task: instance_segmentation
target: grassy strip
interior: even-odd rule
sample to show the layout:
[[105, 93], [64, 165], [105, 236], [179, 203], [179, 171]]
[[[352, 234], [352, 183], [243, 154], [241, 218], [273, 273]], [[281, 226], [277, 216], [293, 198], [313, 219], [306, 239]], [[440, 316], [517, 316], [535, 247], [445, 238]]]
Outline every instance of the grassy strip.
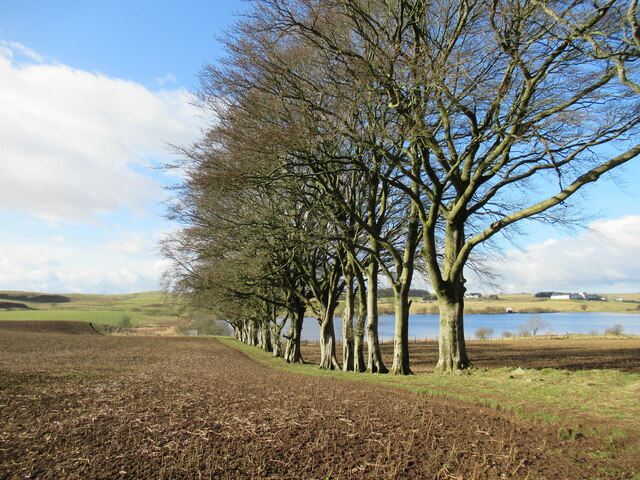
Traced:
[[640, 416], [640, 375], [625, 373], [613, 370], [590, 370], [575, 372], [551, 369], [532, 370], [504, 368], [471, 370], [468, 374], [456, 375], [426, 374], [410, 376], [376, 375], [321, 370], [315, 365], [288, 364], [257, 348], [245, 345], [230, 337], [217, 337], [225, 344], [239, 350], [259, 363], [278, 370], [365, 382], [409, 389], [417, 392], [447, 397], [484, 405], [513, 412], [519, 417], [531, 420], [542, 420], [562, 427], [585, 432], [596, 431], [601, 434], [617, 437], [625, 436], [620, 432], [637, 430], [637, 420]]
[[69, 321], [90, 322], [102, 324], [117, 325], [126, 314], [126, 311], [93, 311], [71, 310], [31, 310], [29, 311], [14, 311], [0, 312], [0, 320], [31, 321]]
[[13, 321], [67, 321], [90, 322], [96, 324], [103, 324], [115, 326], [123, 324], [123, 318], [128, 317], [132, 326], [142, 326], [163, 324], [171, 321], [175, 321], [175, 317], [155, 315], [151, 315], [144, 313], [128, 310], [38, 310], [0, 311], [0, 320]]

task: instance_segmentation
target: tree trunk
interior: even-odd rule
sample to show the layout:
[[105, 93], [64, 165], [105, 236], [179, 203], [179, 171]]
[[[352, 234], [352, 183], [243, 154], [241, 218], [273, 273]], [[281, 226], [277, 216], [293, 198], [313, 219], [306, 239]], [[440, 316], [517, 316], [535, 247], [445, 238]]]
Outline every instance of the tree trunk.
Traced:
[[353, 286], [353, 275], [349, 274], [345, 274], [346, 289], [345, 294], [345, 307], [343, 311], [342, 318], [343, 355], [343, 371], [353, 371], [354, 367], [354, 340], [353, 319], [355, 307], [355, 300]]
[[367, 310], [368, 318], [367, 329], [368, 357], [367, 362], [368, 370], [372, 373], [389, 373], [383, 362], [380, 348], [378, 332], [378, 304], [377, 306], [378, 297], [377, 293], [378, 265], [376, 261], [372, 260], [367, 274], [369, 283], [367, 293]]
[[367, 317], [367, 291], [364, 279], [360, 273], [356, 276], [358, 284], [358, 311], [355, 325], [354, 340], [354, 371], [361, 372], [366, 371], [366, 367], [364, 355], [364, 340], [365, 328]]
[[242, 342], [248, 345], [252, 346], [256, 346], [258, 343], [258, 338], [256, 329], [253, 320], [246, 320], [242, 328]]
[[287, 343], [284, 356], [286, 363], [303, 363], [303, 358], [302, 358], [300, 345], [301, 335], [305, 312], [305, 308], [301, 301], [296, 300], [294, 306], [293, 313], [287, 337]]
[[472, 365], [467, 356], [464, 335], [464, 318], [463, 314], [464, 306], [464, 287], [462, 282], [457, 282], [449, 288], [438, 291], [438, 303], [440, 315], [439, 354], [439, 358], [436, 368], [438, 371], [447, 372], [458, 371], [471, 367]]
[[409, 355], [409, 342], [408, 337], [410, 301], [408, 297], [410, 285], [401, 285], [393, 288], [394, 292], [395, 312], [394, 346], [393, 363], [391, 371], [393, 374], [404, 375], [410, 375], [413, 373], [410, 368]]
[[[408, 332], [409, 328], [409, 312], [411, 303], [409, 299], [409, 293], [414, 271], [415, 252], [417, 247], [419, 226], [417, 208], [412, 201], [410, 219], [407, 228], [404, 250], [401, 265], [396, 259], [396, 267], [397, 277], [393, 286], [395, 309], [394, 349], [392, 370], [393, 374], [406, 375], [413, 374], [410, 368]], [[418, 196], [417, 187], [414, 181], [414, 193]]]
[[336, 353], [336, 348], [334, 324], [333, 318], [334, 308], [325, 308], [322, 313], [322, 317], [318, 319], [320, 326], [320, 340], [321, 358], [319, 368], [322, 369], [329, 370], [340, 369], [340, 366], [337, 360]]
[[464, 295], [465, 291], [463, 269], [467, 258], [460, 258], [461, 250], [465, 243], [464, 224], [464, 219], [452, 218], [447, 221], [444, 239], [444, 257], [440, 265], [438, 261], [435, 231], [435, 223], [425, 227], [423, 240], [425, 245], [422, 252], [429, 275], [438, 299], [440, 321], [439, 338], [439, 356], [435, 370], [443, 372], [453, 372], [462, 370], [473, 366], [467, 357], [464, 333]]
[[[410, 220], [407, 226], [404, 248], [401, 262], [396, 258], [396, 278], [393, 284], [393, 297], [395, 305], [395, 329], [393, 337], [393, 365], [390, 370], [397, 375], [409, 375], [413, 373], [409, 364], [409, 309], [411, 305], [409, 298], [409, 291], [413, 277], [416, 249], [418, 245], [418, 233], [419, 229], [418, 210], [415, 203], [411, 202]], [[419, 195], [417, 183], [413, 182], [413, 189], [415, 196]]]
[[268, 352], [272, 352], [273, 350], [271, 335], [270, 320], [266, 318], [262, 320], [260, 327], [260, 347], [264, 350]]
[[249, 336], [250, 345], [253, 346], [258, 346], [259, 344], [259, 329], [257, 325], [255, 320], [253, 320], [249, 322], [250, 327]]
[[273, 357], [284, 358], [284, 353], [282, 343], [282, 330], [285, 324], [285, 319], [282, 319], [279, 324], [277, 319], [275, 319], [271, 326], [273, 353]]

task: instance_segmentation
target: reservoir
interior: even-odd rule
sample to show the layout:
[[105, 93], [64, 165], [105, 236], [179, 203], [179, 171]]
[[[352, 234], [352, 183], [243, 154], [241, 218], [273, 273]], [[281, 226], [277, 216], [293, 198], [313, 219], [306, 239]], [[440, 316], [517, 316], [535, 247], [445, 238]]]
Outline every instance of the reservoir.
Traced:
[[[529, 313], [465, 315], [465, 339], [475, 339], [475, 331], [481, 328], [490, 328], [494, 330], [492, 338], [501, 338], [504, 332], [509, 332], [515, 336], [519, 335], [520, 326], [527, 324], [532, 317], [537, 317], [544, 323], [544, 327], [538, 330], [537, 335], [551, 334], [555, 335], [576, 334], [589, 334], [595, 332], [602, 335], [606, 329], [618, 324], [623, 327], [622, 334], [640, 335], [640, 314], [627, 313], [593, 313], [563, 312], [561, 313], [545, 313], [533, 314]], [[439, 316], [431, 314], [411, 314], [409, 324], [409, 339], [414, 340], [436, 339], [439, 331]], [[394, 326], [394, 315], [380, 315], [379, 320], [379, 333], [381, 340], [388, 341], [393, 339]], [[316, 318], [306, 318], [302, 330], [302, 338], [306, 340], [319, 340], [319, 326]], [[335, 317], [336, 339], [341, 339], [341, 317]]]

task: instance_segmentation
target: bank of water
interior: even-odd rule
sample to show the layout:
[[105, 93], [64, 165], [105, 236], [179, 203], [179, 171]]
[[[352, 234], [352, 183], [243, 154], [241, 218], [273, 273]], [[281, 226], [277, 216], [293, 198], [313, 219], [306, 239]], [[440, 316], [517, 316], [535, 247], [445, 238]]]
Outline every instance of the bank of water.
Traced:
[[[476, 331], [481, 328], [493, 328], [493, 338], [500, 338], [506, 331], [518, 336], [521, 325], [526, 325], [533, 316], [538, 317], [545, 325], [536, 333], [539, 335], [549, 333], [553, 335], [603, 333], [607, 329], [619, 324], [623, 328], [622, 332], [626, 334], [640, 335], [640, 314], [610, 313], [595, 312], [591, 313], [572, 313], [564, 312], [558, 313], [523, 314], [489, 314], [465, 315], [465, 338], [474, 339]], [[410, 315], [409, 336], [412, 340], [436, 339], [438, 334], [439, 319], [438, 315], [420, 314]], [[382, 315], [379, 320], [379, 330], [381, 339], [386, 341], [393, 339], [394, 325], [394, 315]], [[316, 318], [306, 318], [301, 337], [306, 340], [319, 340], [319, 326]], [[337, 338], [341, 339], [341, 317], [336, 317], [335, 322], [336, 334]]]

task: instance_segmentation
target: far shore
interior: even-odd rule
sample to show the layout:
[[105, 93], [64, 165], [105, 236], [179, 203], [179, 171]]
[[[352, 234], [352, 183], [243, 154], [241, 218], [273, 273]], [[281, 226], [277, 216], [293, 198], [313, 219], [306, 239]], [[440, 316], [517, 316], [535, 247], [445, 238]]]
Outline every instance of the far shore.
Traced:
[[[528, 314], [572, 312], [579, 313], [599, 312], [618, 313], [640, 313], [640, 293], [634, 294], [604, 294], [598, 295], [606, 300], [564, 300], [536, 297], [532, 294], [497, 294], [498, 299], [492, 298], [465, 298], [465, 315], [482, 314], [493, 314], [524, 313]], [[413, 298], [410, 310], [410, 314], [438, 314], [437, 301], [426, 301], [420, 298]], [[379, 314], [384, 315], [394, 313], [393, 298], [382, 298], [379, 303]]]

